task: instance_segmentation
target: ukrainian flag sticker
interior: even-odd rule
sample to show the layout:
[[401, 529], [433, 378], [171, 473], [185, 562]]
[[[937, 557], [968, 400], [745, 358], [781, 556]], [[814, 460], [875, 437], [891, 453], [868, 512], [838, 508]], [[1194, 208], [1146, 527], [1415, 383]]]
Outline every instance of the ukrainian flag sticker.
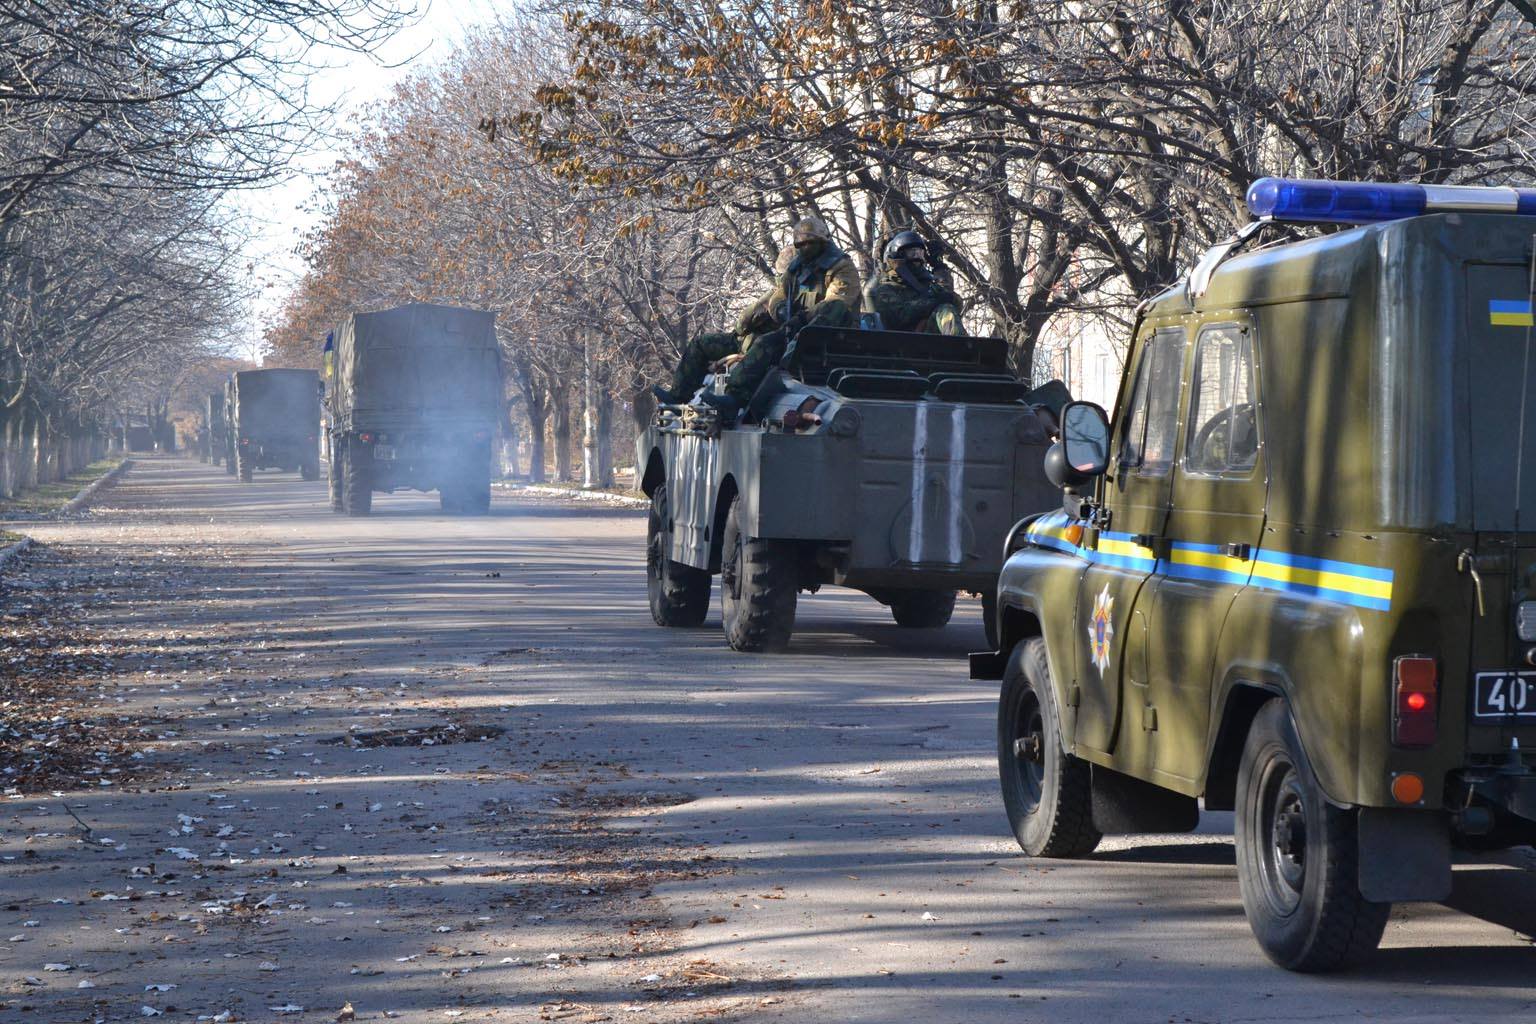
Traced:
[[1501, 326], [1531, 327], [1536, 325], [1533, 319], [1532, 303], [1527, 300], [1490, 300], [1490, 320], [1492, 325]]

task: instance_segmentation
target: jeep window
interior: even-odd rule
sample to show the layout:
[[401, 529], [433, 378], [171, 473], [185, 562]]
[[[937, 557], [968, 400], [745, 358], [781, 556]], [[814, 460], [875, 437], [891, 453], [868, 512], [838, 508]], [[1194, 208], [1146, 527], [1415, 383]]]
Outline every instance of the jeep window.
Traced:
[[1135, 467], [1141, 476], [1161, 476], [1167, 472], [1174, 458], [1178, 417], [1178, 405], [1185, 338], [1183, 328], [1157, 330], [1145, 344], [1132, 393], [1119, 461], [1122, 466]]
[[1206, 327], [1199, 335], [1196, 350], [1184, 467], [1191, 473], [1219, 475], [1247, 475], [1257, 463], [1258, 429], [1253, 377], [1253, 348], [1249, 332], [1231, 324]]

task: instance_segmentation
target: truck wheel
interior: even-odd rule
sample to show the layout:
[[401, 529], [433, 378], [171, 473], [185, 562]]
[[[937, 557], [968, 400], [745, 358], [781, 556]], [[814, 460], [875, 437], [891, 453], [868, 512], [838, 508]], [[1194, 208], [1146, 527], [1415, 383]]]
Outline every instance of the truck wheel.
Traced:
[[367, 516], [371, 510], [372, 478], [372, 450], [363, 444], [355, 441], [349, 441], [344, 462], [345, 472], [343, 483], [343, 503], [347, 515], [356, 517]]
[[956, 601], [956, 591], [923, 591], [901, 591], [892, 595], [890, 607], [896, 625], [907, 628], [939, 628], [947, 625], [952, 616]]
[[794, 623], [798, 589], [797, 568], [794, 548], [787, 542], [746, 537], [740, 525], [741, 498], [734, 498], [728, 513], [723, 534], [721, 588], [724, 631], [731, 648], [744, 652], [781, 651], [787, 647]]
[[343, 483], [344, 479], [343, 456], [339, 453], [333, 451], [328, 467], [329, 492], [331, 509], [336, 512], [344, 512], [343, 497]]
[[1248, 735], [1238, 772], [1235, 840], [1241, 895], [1249, 923], [1262, 949], [1276, 964], [1291, 970], [1310, 972], [1334, 970], [1359, 962], [1377, 948], [1390, 912], [1390, 904], [1366, 902], [1358, 890], [1356, 817], [1353, 811], [1336, 807], [1325, 799], [1310, 767], [1285, 704], [1277, 699], [1260, 710]]
[[1059, 721], [1043, 639], [1033, 638], [1016, 647], [1006, 670], [1000, 694], [998, 720], [998, 752], [1000, 780], [1005, 807], [1013, 833], [1024, 852], [1032, 856], [1064, 858], [1086, 855], [1097, 847], [1102, 835], [1092, 823], [1090, 766], [1063, 749]]
[[252, 460], [242, 452], [237, 456], [238, 470], [238, 475], [241, 482], [252, 482], [254, 473], [254, 468]]
[[989, 649], [995, 651], [999, 649], [998, 612], [998, 601], [996, 588], [982, 594], [982, 611], [986, 641]]
[[710, 572], [670, 560], [668, 556], [668, 531], [669, 514], [665, 484], [656, 487], [652, 494], [647, 529], [647, 577], [649, 601], [654, 621], [662, 627], [695, 627], [702, 624], [707, 614], [712, 582]]
[[305, 463], [300, 465], [299, 472], [302, 480], [309, 481], [314, 481], [319, 479], [319, 468], [318, 463]]

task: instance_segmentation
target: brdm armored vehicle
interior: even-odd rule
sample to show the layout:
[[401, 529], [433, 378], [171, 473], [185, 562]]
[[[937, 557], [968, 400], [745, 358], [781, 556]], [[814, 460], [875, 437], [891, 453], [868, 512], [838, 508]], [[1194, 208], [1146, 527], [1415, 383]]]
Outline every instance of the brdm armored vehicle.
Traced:
[[369, 514], [373, 492], [399, 489], [438, 490], [444, 512], [483, 513], [489, 509], [492, 447], [502, 413], [503, 389], [500, 355], [492, 312], [413, 302], [397, 309], [350, 315], [336, 333], [334, 382], [329, 394], [332, 508], [356, 516]]
[[[1298, 971], [1335, 969], [1365, 958], [1379, 943], [1392, 901], [1442, 901], [1450, 892], [1452, 847], [1528, 844], [1536, 831], [1536, 481], [1532, 304], [1536, 191], [1263, 180], [1248, 195], [1259, 222], [1203, 259], [1187, 281], [1143, 304], [1112, 421], [1088, 404], [1069, 404], [1048, 468], [1064, 490], [1063, 508], [1025, 523], [999, 578], [998, 650], [972, 657], [973, 676], [1001, 680], [997, 747], [1004, 804], [1016, 838], [1029, 855], [1071, 857], [1091, 851], [1103, 833], [1172, 832], [1195, 827], [1199, 809], [1233, 810], [1241, 898], [1259, 945], [1275, 962]], [[1360, 226], [1238, 254], [1243, 240], [1282, 221], [1346, 221]]]
[[792, 635], [798, 594], [831, 583], [862, 590], [889, 606], [898, 625], [933, 628], [948, 623], [959, 591], [991, 593], [1000, 563], [1000, 544], [1017, 518], [1059, 502], [1039, 467], [1050, 438], [1051, 414], [1028, 402], [1031, 390], [1007, 369], [1005, 343], [999, 339], [810, 327], [796, 337], [792, 372], [775, 369], [758, 391], [741, 423], [720, 423], [708, 405], [663, 406], [644, 411], [645, 425], [636, 441], [641, 488], [652, 499], [647, 540], [647, 566], [652, 616], [662, 626], [698, 626], [708, 614], [713, 575], [720, 575], [723, 624], [728, 644], [740, 651], [781, 650]]
[[263, 369], [237, 372], [231, 376], [227, 402], [231, 448], [241, 481], [252, 481], [255, 469], [270, 468], [299, 472], [304, 480], [319, 479], [319, 377], [315, 371], [302, 369]]

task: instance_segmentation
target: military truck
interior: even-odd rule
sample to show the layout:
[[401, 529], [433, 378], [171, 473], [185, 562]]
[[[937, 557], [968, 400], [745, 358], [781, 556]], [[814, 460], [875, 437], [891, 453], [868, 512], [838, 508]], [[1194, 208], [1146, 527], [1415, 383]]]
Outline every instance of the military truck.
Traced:
[[[220, 389], [209, 393], [206, 399], [205, 410], [207, 457], [215, 466], [223, 459], [227, 449], [227, 423], [225, 415], [224, 391]], [[232, 465], [228, 472], [235, 471]]]
[[798, 333], [788, 369], [771, 372], [739, 423], [722, 423], [706, 405], [641, 407], [644, 428], [636, 439], [641, 488], [651, 500], [647, 539], [649, 598], [654, 621], [666, 627], [698, 626], [708, 613], [713, 576], [719, 574], [725, 639], [737, 651], [782, 651], [792, 635], [799, 592], [834, 584], [861, 590], [888, 606], [901, 627], [941, 627], [950, 620], [959, 591], [992, 593], [1004, 535], [1016, 518], [1058, 503], [1054, 490], [1038, 467], [1049, 442], [1053, 415], [1037, 394], [1010, 372], [1002, 339], [811, 327]]
[[[1306, 972], [1344, 967], [1375, 950], [1393, 901], [1440, 901], [1450, 894], [1452, 847], [1529, 844], [1536, 831], [1536, 467], [1523, 452], [1531, 446], [1533, 238], [1536, 192], [1265, 180], [1249, 191], [1258, 222], [1207, 256], [1185, 282], [1144, 303], [1137, 320], [1112, 423], [1097, 406], [1070, 404], [1046, 466], [1065, 493], [1062, 509], [1021, 523], [999, 582], [997, 651], [972, 656], [973, 676], [1002, 681], [996, 730], [1003, 802], [1016, 839], [1029, 855], [1072, 858], [1093, 850], [1103, 833], [1174, 832], [1195, 827], [1200, 810], [1233, 810], [1240, 896], [1260, 946], [1278, 965]], [[1237, 254], [1247, 238], [1279, 221], [1348, 221], [1362, 226]]]
[[276, 468], [285, 471], [297, 470], [305, 481], [319, 479], [320, 382], [316, 371], [303, 369], [261, 369], [233, 373], [227, 398], [234, 460], [241, 482], [251, 482], [255, 469]]
[[331, 425], [331, 505], [336, 511], [359, 517], [370, 513], [372, 492], [401, 489], [438, 490], [443, 512], [483, 515], [489, 509], [492, 447], [501, 416], [503, 396], [502, 368], [492, 312], [415, 302], [397, 309], [350, 315], [335, 334], [335, 382], [327, 399]]

